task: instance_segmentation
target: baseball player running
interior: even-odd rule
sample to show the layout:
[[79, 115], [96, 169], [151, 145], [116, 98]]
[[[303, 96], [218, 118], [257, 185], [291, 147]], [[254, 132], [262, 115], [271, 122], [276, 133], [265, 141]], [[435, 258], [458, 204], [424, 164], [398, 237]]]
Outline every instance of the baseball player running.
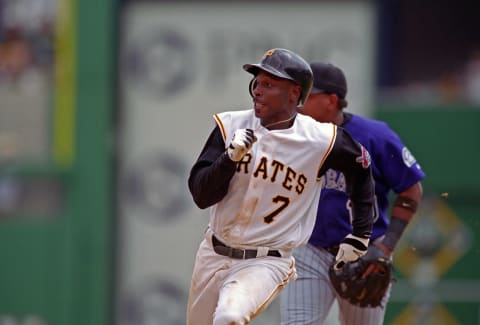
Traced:
[[321, 175], [331, 168], [344, 172], [346, 185], [351, 189], [350, 194], [353, 227], [343, 240], [341, 260], [346, 262], [356, 259], [366, 251], [373, 221], [373, 183], [368, 152], [341, 129], [330, 123], [319, 123], [305, 115], [297, 114], [297, 105], [302, 105], [309, 94], [312, 86], [312, 71], [304, 59], [289, 50], [277, 48], [267, 51], [258, 64], [245, 64], [242, 68], [254, 76], [249, 87], [254, 109], [239, 111], [229, 111], [214, 115], [216, 124], [191, 170], [188, 183], [193, 199], [200, 209], [210, 207], [210, 217], [205, 236], [197, 251], [191, 282], [187, 312], [187, 325], [203, 324], [225, 325], [246, 324], [267, 307], [285, 285], [296, 276], [292, 250], [306, 243], [312, 231], [321, 188]]
[[[346, 79], [342, 70], [332, 64], [312, 63], [311, 67], [314, 75], [314, 86], [311, 94], [301, 112], [308, 115], [321, 122], [332, 122], [348, 131], [352, 136], [368, 150], [372, 158], [372, 170], [375, 181], [375, 203], [376, 217], [369, 250], [379, 250], [389, 259], [405, 228], [414, 214], [422, 196], [421, 180], [426, 176], [413, 156], [400, 139], [385, 123], [344, 112], [343, 108], [347, 106], [346, 96], [347, 90]], [[315, 226], [307, 245], [294, 252], [298, 274], [297, 281], [290, 283], [280, 297], [282, 324], [309, 325], [323, 324], [335, 299], [339, 302], [340, 319], [341, 323], [351, 325], [382, 324], [391, 287], [391, 284], [379, 307], [361, 307], [351, 304], [347, 300], [339, 298], [329, 280], [329, 271], [342, 239], [352, 231], [348, 192], [348, 186], [345, 182], [345, 174], [333, 167], [325, 172]], [[387, 211], [389, 204], [389, 191], [397, 193], [391, 210], [392, 216], [388, 218]]]

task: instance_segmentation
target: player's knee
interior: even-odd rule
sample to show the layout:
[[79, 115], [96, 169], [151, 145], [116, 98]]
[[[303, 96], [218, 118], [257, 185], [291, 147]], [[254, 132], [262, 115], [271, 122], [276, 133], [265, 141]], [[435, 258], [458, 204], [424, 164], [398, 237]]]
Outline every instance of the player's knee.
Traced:
[[245, 316], [238, 312], [238, 311], [230, 309], [226, 310], [219, 310], [217, 309], [215, 313], [214, 318], [213, 325], [243, 325], [247, 324], [247, 320]]

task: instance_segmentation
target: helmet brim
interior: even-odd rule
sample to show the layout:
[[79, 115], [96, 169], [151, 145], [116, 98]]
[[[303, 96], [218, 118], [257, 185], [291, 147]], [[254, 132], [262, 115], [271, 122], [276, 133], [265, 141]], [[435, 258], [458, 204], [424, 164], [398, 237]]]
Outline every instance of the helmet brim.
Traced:
[[260, 70], [264, 71], [277, 77], [294, 81], [291, 77], [272, 67], [272, 66], [260, 64], [243, 64], [243, 69], [256, 77]]

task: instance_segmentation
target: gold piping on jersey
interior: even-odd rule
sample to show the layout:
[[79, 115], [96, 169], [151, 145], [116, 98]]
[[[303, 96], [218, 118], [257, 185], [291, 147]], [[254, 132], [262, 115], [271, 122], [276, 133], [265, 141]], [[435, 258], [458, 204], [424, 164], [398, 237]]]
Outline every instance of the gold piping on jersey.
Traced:
[[213, 116], [217, 123], [219, 127], [222, 134], [222, 136], [225, 142], [226, 142], [226, 133], [225, 128], [220, 118], [219, 118], [217, 114], [214, 114]]
[[325, 153], [321, 160], [319, 167], [317, 171], [317, 182], [322, 177], [318, 177], [319, 175], [320, 170], [322, 166], [332, 149], [336, 138], [337, 132], [337, 125], [333, 124], [332, 123], [333, 129], [333, 134], [331, 140]]

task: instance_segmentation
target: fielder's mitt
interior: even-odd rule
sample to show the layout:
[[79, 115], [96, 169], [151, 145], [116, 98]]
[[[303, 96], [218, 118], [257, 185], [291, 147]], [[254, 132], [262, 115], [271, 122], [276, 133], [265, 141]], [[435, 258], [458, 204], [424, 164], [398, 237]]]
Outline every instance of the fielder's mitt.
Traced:
[[330, 267], [329, 276], [332, 283], [339, 296], [347, 300], [352, 304], [362, 307], [375, 307], [380, 306], [384, 296], [393, 279], [392, 273], [393, 269], [391, 260], [380, 248], [375, 245], [371, 245], [366, 254], [355, 261], [347, 263], [338, 269], [336, 269], [334, 264]]

